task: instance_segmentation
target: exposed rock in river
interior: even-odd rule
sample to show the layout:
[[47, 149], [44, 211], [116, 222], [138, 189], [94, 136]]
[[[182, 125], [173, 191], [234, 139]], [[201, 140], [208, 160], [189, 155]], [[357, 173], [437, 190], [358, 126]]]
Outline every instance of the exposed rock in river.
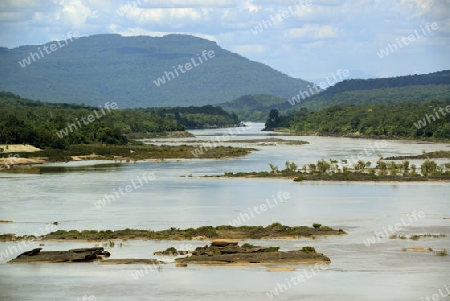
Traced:
[[30, 251], [27, 251], [21, 254], [14, 259], [11, 260], [7, 263], [50, 263], [73, 262], [81, 262], [92, 261], [103, 256], [109, 256], [109, 252], [104, 251], [104, 247], [95, 247], [93, 248], [89, 248], [73, 249], [66, 251], [42, 251], [41, 252], [42, 248], [36, 248]]
[[254, 246], [247, 244], [240, 246], [235, 242], [221, 242], [212, 242], [210, 246], [200, 247], [192, 252], [192, 256], [188, 257], [175, 259], [177, 263], [213, 264], [298, 264], [305, 263], [330, 262], [330, 259], [322, 254], [314, 251], [309, 252], [300, 250], [296, 251], [280, 252], [278, 247], [271, 247], [267, 248], [258, 246]]

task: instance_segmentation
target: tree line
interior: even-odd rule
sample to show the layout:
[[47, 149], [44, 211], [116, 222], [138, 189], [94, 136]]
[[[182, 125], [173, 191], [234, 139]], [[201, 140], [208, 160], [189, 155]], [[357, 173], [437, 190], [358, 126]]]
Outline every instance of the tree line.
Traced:
[[[10, 92], [0, 92], [0, 144], [31, 144], [40, 148], [65, 148], [69, 145], [78, 144], [102, 143], [123, 145], [128, 143], [127, 135], [134, 133], [149, 133], [162, 134], [173, 131], [184, 131], [188, 128], [201, 128], [239, 123], [237, 115], [228, 113], [219, 107], [210, 106], [182, 108], [145, 108], [112, 110], [91, 122], [85, 124], [77, 122], [99, 110], [99, 108], [82, 104], [48, 103], [23, 98]], [[62, 135], [60, 130], [66, 130], [67, 135]], [[72, 131], [68, 130], [72, 124]]]
[[266, 130], [271, 130], [277, 128], [287, 128], [297, 133], [305, 135], [342, 136], [349, 136], [378, 138], [382, 137], [395, 138], [441, 140], [450, 139], [450, 112], [446, 112], [446, 107], [450, 105], [450, 100], [444, 101], [431, 100], [423, 102], [416, 102], [381, 104], [345, 105], [335, 105], [319, 111], [309, 112], [306, 108], [302, 108], [294, 114], [286, 116], [280, 116], [277, 110], [271, 110], [266, 123]]

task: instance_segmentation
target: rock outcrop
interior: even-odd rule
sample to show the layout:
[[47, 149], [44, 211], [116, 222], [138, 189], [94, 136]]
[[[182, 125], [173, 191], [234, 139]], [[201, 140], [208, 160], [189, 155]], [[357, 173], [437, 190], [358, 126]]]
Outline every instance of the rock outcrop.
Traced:
[[330, 262], [329, 258], [320, 253], [313, 252], [297, 251], [280, 252], [278, 247], [267, 247], [254, 246], [247, 244], [240, 246], [235, 242], [222, 242], [212, 242], [210, 246], [201, 247], [192, 252], [192, 256], [188, 257], [175, 259], [176, 263], [209, 264], [293, 264], [325, 262]]
[[73, 249], [66, 251], [42, 251], [41, 252], [42, 248], [36, 248], [30, 251], [27, 251], [21, 254], [14, 259], [11, 260], [7, 263], [51, 263], [74, 262], [81, 262], [92, 261], [96, 259], [109, 256], [109, 252], [105, 251], [103, 247], [95, 247], [93, 248], [87, 248]]

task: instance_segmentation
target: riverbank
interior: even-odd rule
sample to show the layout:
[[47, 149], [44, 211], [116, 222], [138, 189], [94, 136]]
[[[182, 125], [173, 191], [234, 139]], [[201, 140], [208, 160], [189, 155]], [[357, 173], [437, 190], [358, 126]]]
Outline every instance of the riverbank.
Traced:
[[0, 165], [5, 166], [4, 170], [11, 170], [15, 166], [38, 164], [49, 162], [64, 162], [86, 160], [106, 160], [123, 161], [127, 162], [151, 159], [217, 159], [246, 156], [257, 149], [251, 148], [220, 146], [208, 149], [204, 148], [199, 152], [198, 147], [194, 146], [185, 145], [173, 146], [136, 143], [125, 145], [106, 145], [94, 144], [86, 145], [82, 144], [78, 145], [72, 145], [65, 149], [46, 149], [30, 152], [23, 152], [21, 148], [11, 156], [11, 154], [0, 159]]

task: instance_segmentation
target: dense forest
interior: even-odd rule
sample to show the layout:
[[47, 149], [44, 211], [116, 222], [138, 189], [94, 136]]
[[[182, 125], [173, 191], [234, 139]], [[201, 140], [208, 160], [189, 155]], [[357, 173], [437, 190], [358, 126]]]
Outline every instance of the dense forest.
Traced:
[[397, 138], [443, 140], [450, 139], [450, 100], [444, 101], [431, 100], [424, 102], [415, 102], [384, 104], [344, 105], [335, 105], [319, 111], [311, 112], [303, 108], [293, 115], [279, 117], [278, 110], [272, 110], [266, 123], [266, 130], [283, 127], [289, 129], [297, 133], [307, 135], [345, 136], [366, 137], [380, 137]]
[[230, 113], [221, 108], [210, 105], [199, 107], [192, 106], [188, 107], [165, 107], [141, 109], [143, 112], [156, 114], [162, 116], [170, 117], [176, 120], [188, 129], [195, 129], [208, 128], [232, 126], [237, 125], [240, 121], [238, 115], [234, 113]]
[[144, 134], [162, 135], [166, 132], [177, 131], [183, 131], [187, 128], [198, 128], [229, 125], [238, 123], [237, 115], [227, 113], [222, 108], [212, 106], [181, 108], [166, 108], [126, 109], [114, 108], [114, 103], [109, 103], [99, 107], [94, 107], [76, 104], [52, 104], [23, 98], [10, 92], [0, 92], [0, 144], [17, 144], [26, 143], [41, 148], [49, 147], [54, 148], [63, 148], [73, 144], [105, 143], [110, 144], [127, 144], [127, 136], [134, 134]]

